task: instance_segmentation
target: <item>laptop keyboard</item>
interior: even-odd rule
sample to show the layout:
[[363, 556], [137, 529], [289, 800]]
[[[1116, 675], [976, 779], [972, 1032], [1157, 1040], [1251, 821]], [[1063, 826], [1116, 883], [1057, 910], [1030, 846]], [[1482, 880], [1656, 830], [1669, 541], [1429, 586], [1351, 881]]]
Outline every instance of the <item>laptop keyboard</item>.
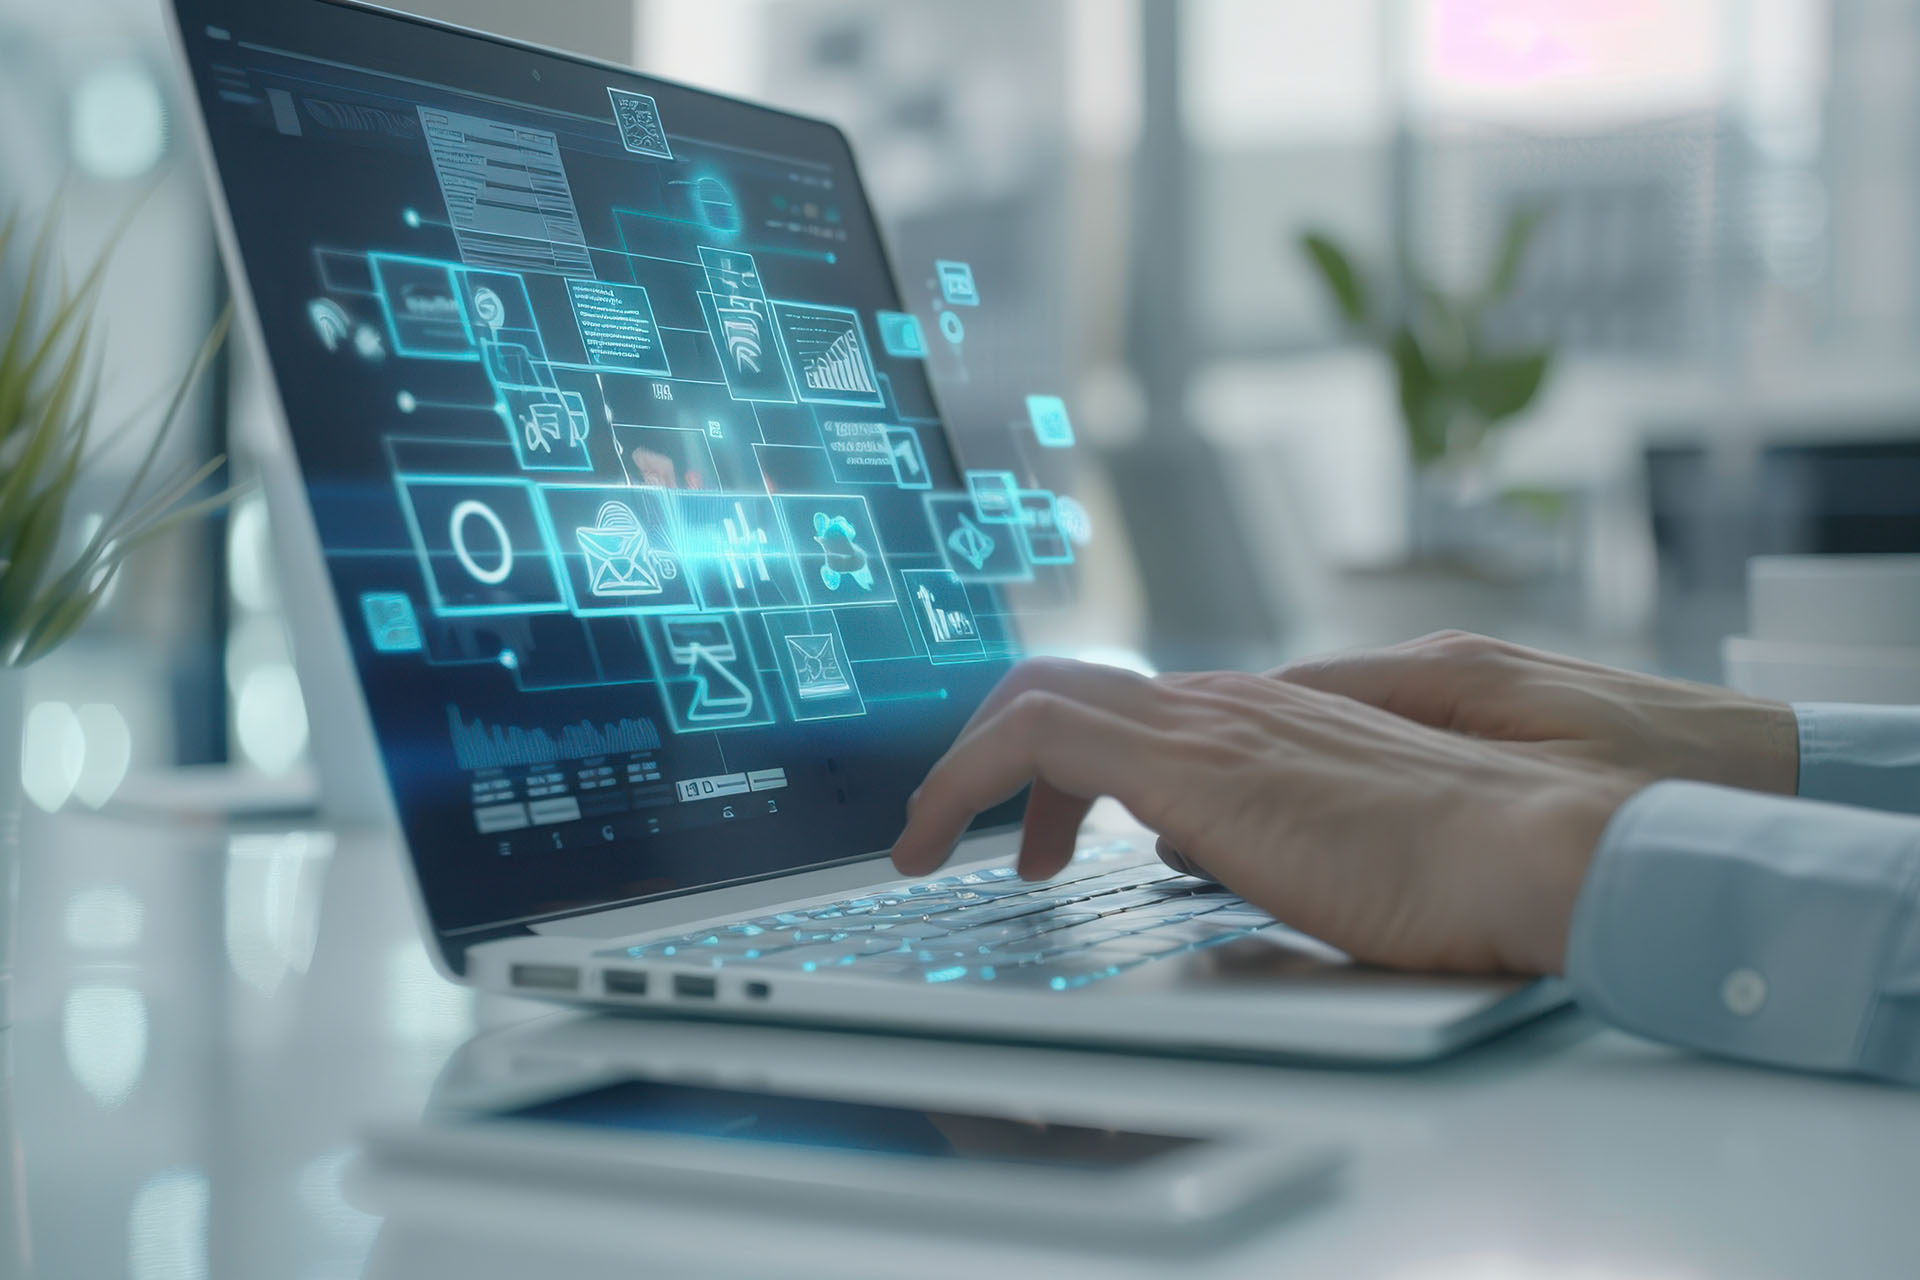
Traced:
[[599, 953], [713, 967], [794, 972], [832, 971], [932, 983], [983, 983], [1055, 991], [1078, 988], [1160, 960], [1219, 945], [1279, 927], [1270, 915], [1216, 885], [1176, 873], [1157, 861], [1108, 869], [1121, 854], [1138, 854], [1132, 845], [1084, 852], [1063, 877], [1043, 883], [1022, 882], [1012, 868], [983, 869], [807, 908], [764, 915], [693, 933]]

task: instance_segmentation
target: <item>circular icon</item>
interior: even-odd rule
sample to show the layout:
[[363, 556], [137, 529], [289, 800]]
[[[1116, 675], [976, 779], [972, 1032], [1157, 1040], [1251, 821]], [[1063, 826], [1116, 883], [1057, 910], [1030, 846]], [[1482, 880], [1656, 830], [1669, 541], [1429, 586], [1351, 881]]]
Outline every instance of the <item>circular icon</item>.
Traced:
[[[477, 581], [486, 585], [499, 585], [511, 574], [514, 557], [509, 535], [501, 519], [491, 508], [476, 500], [466, 499], [457, 504], [451, 513], [449, 527], [452, 549], [461, 566]], [[466, 543], [465, 529], [469, 521], [477, 518], [490, 527], [499, 544], [499, 564], [491, 569], [483, 569], [473, 556]]]
[[474, 291], [473, 298], [473, 306], [476, 316], [491, 329], [498, 330], [506, 322], [506, 309], [503, 301], [497, 293], [489, 287], [482, 286]]
[[944, 337], [951, 343], [957, 345], [963, 341], [965, 334], [964, 326], [958, 314], [950, 309], [942, 313], [939, 324], [940, 329]]
[[1057, 497], [1055, 502], [1056, 522], [1060, 530], [1075, 544], [1084, 546], [1092, 542], [1093, 532], [1090, 517], [1083, 504], [1073, 497], [1062, 495]]
[[742, 230], [743, 222], [741, 214], [732, 192], [718, 179], [709, 176], [698, 179], [693, 186], [693, 202], [698, 215], [709, 229], [723, 235], [736, 235]]

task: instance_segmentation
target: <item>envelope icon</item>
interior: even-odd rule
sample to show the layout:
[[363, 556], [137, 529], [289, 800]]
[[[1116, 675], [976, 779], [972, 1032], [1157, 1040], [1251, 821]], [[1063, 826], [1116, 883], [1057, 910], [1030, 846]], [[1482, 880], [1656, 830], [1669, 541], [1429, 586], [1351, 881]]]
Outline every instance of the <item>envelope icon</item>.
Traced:
[[581, 551], [591, 592], [597, 596], [653, 596], [664, 592], [664, 581], [677, 577], [678, 565], [671, 555], [652, 547], [647, 532], [632, 509], [623, 502], [609, 501], [600, 508], [594, 526], [576, 528], [576, 538]]

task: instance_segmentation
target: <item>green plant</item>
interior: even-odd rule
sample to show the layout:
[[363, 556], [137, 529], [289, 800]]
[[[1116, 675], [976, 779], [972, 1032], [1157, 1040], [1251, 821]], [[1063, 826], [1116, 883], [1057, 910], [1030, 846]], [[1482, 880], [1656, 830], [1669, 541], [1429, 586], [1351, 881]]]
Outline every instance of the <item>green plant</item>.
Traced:
[[[226, 337], [231, 312], [221, 315], [171, 396], [132, 477], [84, 544], [62, 557], [61, 544], [77, 486], [104, 453], [138, 425], [138, 418], [102, 433], [96, 425], [102, 362], [95, 340], [98, 294], [111, 248], [103, 252], [76, 285], [57, 267], [53, 239], [56, 216], [48, 212], [27, 254], [20, 292], [11, 321], [0, 334], [0, 666], [22, 666], [41, 658], [72, 636], [98, 605], [117, 570], [134, 552], [172, 529], [220, 508], [236, 495], [232, 488], [196, 501], [191, 496], [225, 462], [222, 457], [154, 479], [162, 448], [195, 385]], [[10, 261], [22, 227], [16, 214], [0, 226], [0, 264]]]
[[1400, 274], [1405, 300], [1395, 307], [1380, 306], [1373, 286], [1348, 253], [1324, 232], [1308, 231], [1299, 236], [1299, 247], [1315, 267], [1347, 326], [1386, 353], [1395, 370], [1400, 410], [1414, 464], [1422, 468], [1472, 455], [1491, 431], [1525, 410], [1536, 397], [1550, 369], [1554, 352], [1545, 346], [1506, 351], [1488, 350], [1484, 323], [1489, 309], [1511, 294], [1544, 210], [1522, 207], [1509, 218], [1486, 281], [1475, 291], [1451, 297], [1403, 259]]

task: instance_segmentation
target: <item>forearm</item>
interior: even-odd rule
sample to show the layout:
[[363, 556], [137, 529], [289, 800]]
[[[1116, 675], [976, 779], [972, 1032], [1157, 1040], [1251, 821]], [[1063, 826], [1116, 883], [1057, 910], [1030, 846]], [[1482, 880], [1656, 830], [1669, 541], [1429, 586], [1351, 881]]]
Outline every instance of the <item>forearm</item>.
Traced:
[[1600, 841], [1576, 904], [1565, 968], [1583, 1005], [1629, 1031], [1700, 1050], [1800, 1069], [1864, 1073], [1920, 1085], [1920, 820], [1683, 782], [1666, 782], [1644, 790], [1619, 810]]

